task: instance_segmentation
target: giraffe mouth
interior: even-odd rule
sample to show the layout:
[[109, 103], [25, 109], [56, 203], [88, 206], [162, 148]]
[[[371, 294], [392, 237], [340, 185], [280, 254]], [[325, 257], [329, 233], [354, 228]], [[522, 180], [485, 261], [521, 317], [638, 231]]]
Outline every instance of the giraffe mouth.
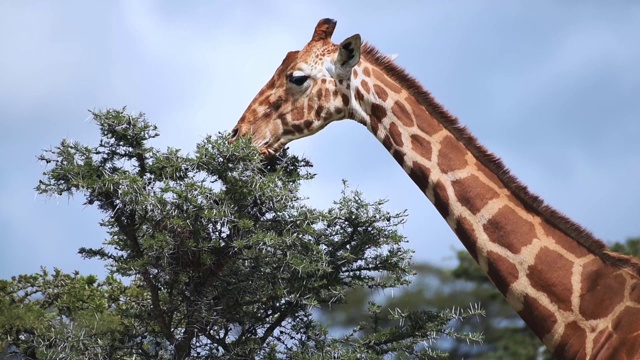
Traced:
[[269, 139], [257, 142], [254, 141], [254, 146], [256, 146], [261, 154], [266, 157], [271, 157], [277, 154], [281, 151], [285, 144], [284, 144], [279, 140], [274, 141]]

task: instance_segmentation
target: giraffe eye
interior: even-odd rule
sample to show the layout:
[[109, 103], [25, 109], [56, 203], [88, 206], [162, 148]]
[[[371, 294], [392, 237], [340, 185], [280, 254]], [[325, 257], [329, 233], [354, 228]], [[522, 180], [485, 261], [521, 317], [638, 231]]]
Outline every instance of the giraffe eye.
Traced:
[[309, 77], [305, 75], [291, 75], [289, 78], [289, 82], [297, 86], [301, 86], [302, 85], [307, 81]]

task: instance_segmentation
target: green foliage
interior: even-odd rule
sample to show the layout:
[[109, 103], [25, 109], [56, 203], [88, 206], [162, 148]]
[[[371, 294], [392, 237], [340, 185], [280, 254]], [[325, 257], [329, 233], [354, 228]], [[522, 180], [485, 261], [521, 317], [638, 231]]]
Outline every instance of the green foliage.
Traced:
[[48, 166], [36, 189], [38, 193], [53, 196], [82, 196], [86, 205], [98, 207], [104, 215], [101, 224], [109, 235], [100, 248], [80, 248], [81, 256], [103, 260], [110, 274], [103, 282], [92, 276], [69, 275], [58, 271], [21, 276], [0, 283], [0, 330], [2, 346], [14, 345], [33, 358], [105, 359], [264, 358], [323, 359], [332, 356], [375, 359], [390, 355], [420, 357], [439, 356], [427, 345], [441, 333], [457, 337], [446, 324], [471, 315], [465, 312], [405, 311], [383, 311], [375, 304], [369, 305], [369, 317], [342, 336], [332, 335], [313, 317], [313, 309], [343, 303], [348, 289], [382, 290], [408, 284], [410, 251], [401, 247], [405, 240], [396, 230], [405, 221], [406, 213], [389, 213], [383, 209], [384, 201], [369, 201], [346, 185], [341, 195], [329, 210], [318, 210], [307, 205], [299, 193], [301, 183], [313, 179], [308, 160], [285, 154], [266, 162], [247, 138], [228, 145], [227, 136], [206, 137], [191, 155], [170, 147], [163, 151], [148, 145], [160, 133], [143, 115], [129, 115], [125, 109], [91, 113], [101, 132], [101, 142], [94, 147], [64, 140], [38, 157]]
[[631, 238], [627, 239], [625, 243], [616, 242], [610, 246], [611, 250], [624, 254], [633, 256], [640, 259], [640, 237]]

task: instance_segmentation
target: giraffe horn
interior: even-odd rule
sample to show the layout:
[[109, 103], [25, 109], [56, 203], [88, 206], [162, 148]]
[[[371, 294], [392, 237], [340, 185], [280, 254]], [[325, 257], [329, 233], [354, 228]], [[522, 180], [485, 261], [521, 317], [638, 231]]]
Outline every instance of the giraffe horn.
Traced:
[[330, 40], [336, 26], [337, 21], [329, 18], [325, 18], [320, 20], [316, 26], [313, 34], [312, 41], [323, 41]]

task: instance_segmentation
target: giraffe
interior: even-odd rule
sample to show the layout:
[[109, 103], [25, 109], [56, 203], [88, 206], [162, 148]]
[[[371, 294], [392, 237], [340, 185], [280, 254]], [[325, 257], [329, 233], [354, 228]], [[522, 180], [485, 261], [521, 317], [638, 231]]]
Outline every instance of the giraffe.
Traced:
[[364, 125], [378, 139], [432, 203], [484, 272], [526, 323], [558, 359], [640, 359], [640, 263], [637, 259], [612, 252], [588, 231], [545, 203], [512, 175], [499, 158], [489, 152], [410, 75], [356, 34], [335, 45], [331, 39], [336, 23], [333, 19], [321, 19], [315, 28], [312, 38], [302, 50], [289, 52], [273, 76], [252, 101], [231, 132], [230, 142], [240, 136], [252, 136], [252, 141], [266, 157], [274, 155], [289, 142], [316, 133], [333, 121], [351, 118]]

